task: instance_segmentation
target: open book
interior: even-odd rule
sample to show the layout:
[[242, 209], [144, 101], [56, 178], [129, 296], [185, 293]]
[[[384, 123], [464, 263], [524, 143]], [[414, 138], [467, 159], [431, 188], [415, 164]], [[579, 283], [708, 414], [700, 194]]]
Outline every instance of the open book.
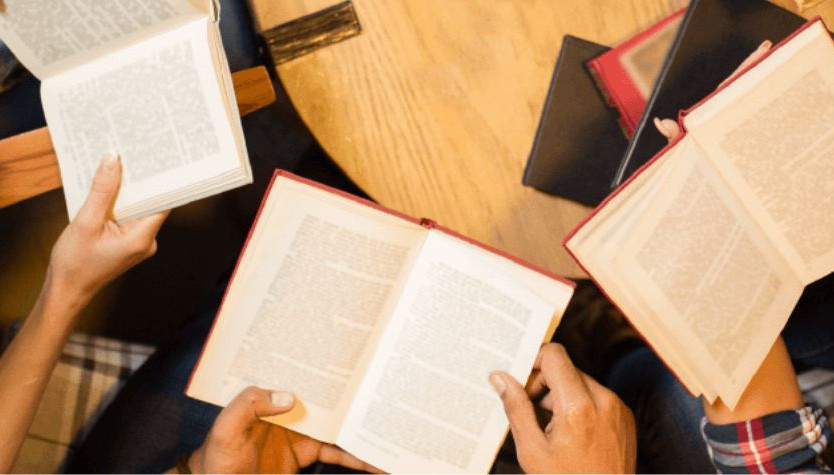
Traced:
[[74, 217], [84, 202], [101, 157], [107, 153], [119, 154], [123, 163], [123, 184], [113, 210], [117, 221], [147, 215], [252, 182], [252, 177], [231, 80], [218, 29], [216, 6], [209, 0], [55, 0], [50, 2], [26, 0], [1, 0], [0, 5], [0, 36], [24, 65], [42, 81], [41, 92], [44, 111], [58, 159], [70, 218]]
[[834, 271], [834, 42], [820, 19], [808, 23], [759, 61], [680, 117], [683, 134], [621, 186], [564, 240], [568, 250], [622, 311], [691, 392], [713, 401], [717, 396], [733, 408], [783, 327], [806, 285]]
[[193, 398], [224, 406], [248, 385], [294, 391], [300, 402], [291, 413], [267, 420], [323, 441], [337, 444], [372, 465], [391, 472], [488, 472], [509, 426], [499, 399], [487, 382], [491, 370], [505, 370], [523, 383], [528, 377], [542, 341], [550, 338], [574, 290], [571, 282], [532, 268], [426, 220], [416, 220], [283, 172], [277, 172], [262, 204], [186, 393]]

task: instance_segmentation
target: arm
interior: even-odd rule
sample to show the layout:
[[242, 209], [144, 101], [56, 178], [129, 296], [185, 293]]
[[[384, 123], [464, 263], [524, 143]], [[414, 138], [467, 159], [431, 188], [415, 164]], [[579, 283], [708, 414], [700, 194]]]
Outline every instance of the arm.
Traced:
[[715, 467], [723, 473], [774, 472], [815, 472], [826, 468], [818, 463], [818, 459], [828, 442], [834, 436], [822, 411], [804, 403], [784, 341], [780, 336], [749, 384], [735, 408], [731, 410], [719, 400], [712, 404], [702, 399], [706, 417], [702, 426], [702, 433], [709, 448]]
[[728, 424], [757, 418], [777, 412], [802, 409], [804, 404], [795, 373], [783, 340], [779, 337], [744, 392], [737, 405], [732, 411], [720, 399], [711, 404], [702, 398], [706, 418], [712, 424]]
[[100, 288], [131, 267], [154, 254], [156, 249], [155, 237], [168, 213], [162, 214], [118, 225], [108, 218], [108, 213], [117, 194], [121, 180], [121, 164], [116, 156], [103, 159], [94, 179], [88, 199], [76, 218], [63, 232], [53, 248], [44, 285], [35, 305], [18, 334], [0, 359], [0, 419], [4, 428], [0, 433], [0, 473], [10, 471], [35, 414], [57, 360], [80, 312]]

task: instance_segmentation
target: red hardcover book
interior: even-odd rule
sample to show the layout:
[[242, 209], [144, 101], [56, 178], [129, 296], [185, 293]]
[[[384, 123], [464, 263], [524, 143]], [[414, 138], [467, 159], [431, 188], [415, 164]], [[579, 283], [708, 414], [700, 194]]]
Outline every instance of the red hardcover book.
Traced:
[[819, 17], [810, 22], [693, 108], [679, 114], [683, 133], [616, 190], [594, 212], [565, 238], [564, 246], [627, 317], [693, 395], [703, 395], [711, 401], [718, 397], [733, 408], [786, 322], [805, 285], [834, 271], [834, 193], [831, 188], [834, 178], [834, 68], [834, 43]]
[[393, 472], [487, 472], [509, 428], [501, 403], [487, 383], [491, 370], [505, 370], [523, 382], [528, 378], [541, 343], [550, 339], [572, 294], [575, 284], [427, 220], [419, 220], [280, 170], [274, 174], [186, 391], [188, 396], [223, 406], [248, 385], [293, 391], [299, 400], [292, 412], [268, 420], [323, 441], [336, 444], [376, 467]]
[[686, 9], [684, 8], [655, 24], [653, 26], [587, 63], [588, 68], [607, 102], [618, 111], [620, 118], [620, 125], [626, 136], [630, 138], [636, 128], [661, 69], [679, 28]]

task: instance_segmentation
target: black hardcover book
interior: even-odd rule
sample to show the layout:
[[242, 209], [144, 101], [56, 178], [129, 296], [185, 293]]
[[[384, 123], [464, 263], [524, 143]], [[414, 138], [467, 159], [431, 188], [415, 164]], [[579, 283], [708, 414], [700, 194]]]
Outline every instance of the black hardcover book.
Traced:
[[627, 141], [619, 127], [616, 114], [607, 104], [601, 95], [585, 65], [590, 60], [609, 50], [607, 47], [568, 35], [564, 38], [532, 148], [523, 177], [523, 183], [544, 192], [573, 200], [591, 206], [599, 204], [610, 191], [610, 185], [627, 145]]
[[805, 23], [805, 19], [764, 0], [692, 0], [681, 27], [669, 53], [633, 137], [629, 143], [611, 186], [616, 187], [661, 150], [667, 143], [667, 139], [658, 132], [653, 123], [653, 117], [677, 119], [679, 111], [688, 109], [715, 90], [738, 66], [750, 54], [765, 40], [770, 40], [775, 44], [784, 39]]

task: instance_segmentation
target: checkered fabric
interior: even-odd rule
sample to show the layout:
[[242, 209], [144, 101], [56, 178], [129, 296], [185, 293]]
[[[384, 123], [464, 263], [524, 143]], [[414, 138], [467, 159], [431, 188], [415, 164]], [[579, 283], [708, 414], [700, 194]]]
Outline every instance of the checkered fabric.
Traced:
[[784, 411], [759, 418], [732, 424], [719, 425], [709, 424], [705, 418], [702, 424], [702, 432], [715, 466], [722, 473], [784, 473], [788, 472], [821, 473], [829, 471], [821, 456], [832, 437], [832, 431], [823, 410], [812, 404], [798, 410]]
[[[16, 473], [54, 473], [60, 470], [65, 459], [81, 441], [133, 372], [141, 366], [154, 350], [151, 346], [124, 342], [103, 337], [80, 334], [73, 334], [66, 345], [48, 384], [46, 391], [13, 470]], [[20, 323], [16, 322], [7, 334], [3, 349], [19, 328]]]

